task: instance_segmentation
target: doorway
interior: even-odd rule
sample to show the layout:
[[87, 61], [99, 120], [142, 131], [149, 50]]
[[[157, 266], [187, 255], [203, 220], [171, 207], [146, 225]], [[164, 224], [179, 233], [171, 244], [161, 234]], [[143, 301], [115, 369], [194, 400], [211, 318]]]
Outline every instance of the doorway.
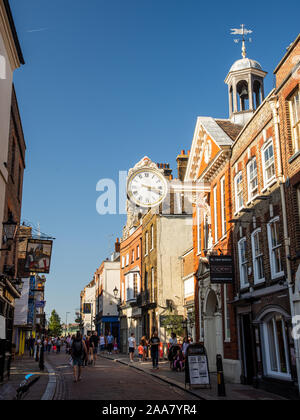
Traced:
[[253, 385], [253, 379], [255, 374], [254, 367], [254, 359], [253, 348], [252, 333], [251, 318], [250, 314], [241, 315], [240, 320], [241, 339], [242, 359], [243, 371], [242, 380], [243, 384]]

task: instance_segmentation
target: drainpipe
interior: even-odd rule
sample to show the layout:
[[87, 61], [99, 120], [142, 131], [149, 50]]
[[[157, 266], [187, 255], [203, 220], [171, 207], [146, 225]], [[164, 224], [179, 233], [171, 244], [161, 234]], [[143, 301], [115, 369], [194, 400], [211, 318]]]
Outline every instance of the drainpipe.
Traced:
[[[278, 167], [282, 208], [283, 222], [284, 236], [285, 252], [287, 269], [288, 285], [290, 302], [290, 306], [292, 318], [293, 320], [295, 316], [294, 298], [293, 293], [293, 283], [291, 266], [290, 255], [290, 239], [288, 233], [287, 211], [286, 208], [286, 200], [284, 188], [285, 178], [283, 172], [282, 157], [280, 145], [280, 131], [279, 126], [280, 120], [278, 112], [279, 105], [276, 95], [270, 98], [269, 102], [273, 115], [274, 124], [275, 130], [275, 134], [276, 146], [278, 158]], [[294, 340], [295, 346], [296, 365], [297, 371], [298, 385], [299, 395], [300, 393], [300, 358], [299, 339]]]

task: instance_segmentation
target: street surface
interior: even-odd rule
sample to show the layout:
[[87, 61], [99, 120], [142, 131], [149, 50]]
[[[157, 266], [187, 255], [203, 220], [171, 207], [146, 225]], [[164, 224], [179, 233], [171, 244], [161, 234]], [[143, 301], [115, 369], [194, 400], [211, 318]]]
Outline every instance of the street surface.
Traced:
[[99, 357], [95, 366], [88, 366], [83, 368], [82, 373], [82, 380], [77, 383], [73, 383], [73, 370], [68, 363], [70, 356], [64, 353], [47, 355], [45, 360], [49, 362], [57, 373], [57, 385], [54, 399], [59, 400], [140, 400], [144, 401], [159, 400], [200, 400], [186, 392], [161, 381], [147, 374], [104, 358]]

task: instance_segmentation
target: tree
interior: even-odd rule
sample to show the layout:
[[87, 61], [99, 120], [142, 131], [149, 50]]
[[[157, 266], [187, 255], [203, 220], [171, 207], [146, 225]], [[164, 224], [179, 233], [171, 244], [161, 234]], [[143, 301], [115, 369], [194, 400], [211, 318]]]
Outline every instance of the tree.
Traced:
[[178, 336], [183, 337], [184, 333], [183, 322], [183, 316], [181, 315], [174, 315], [169, 312], [169, 314], [163, 317], [161, 324], [161, 326], [165, 328], [168, 334], [170, 334], [173, 332]]
[[62, 329], [61, 320], [59, 316], [55, 310], [53, 310], [50, 317], [49, 324], [48, 328], [50, 335], [55, 336], [60, 336], [62, 333]]

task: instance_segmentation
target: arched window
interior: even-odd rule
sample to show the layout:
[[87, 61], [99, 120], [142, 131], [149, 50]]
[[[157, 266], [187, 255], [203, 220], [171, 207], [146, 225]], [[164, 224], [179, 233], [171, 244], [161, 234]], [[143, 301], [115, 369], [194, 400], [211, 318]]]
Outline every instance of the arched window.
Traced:
[[289, 352], [287, 332], [287, 327], [283, 315], [279, 313], [271, 313], [264, 318], [263, 327], [263, 333], [265, 345], [265, 373], [270, 376], [280, 377], [281, 378], [290, 379], [291, 375], [289, 359]]

